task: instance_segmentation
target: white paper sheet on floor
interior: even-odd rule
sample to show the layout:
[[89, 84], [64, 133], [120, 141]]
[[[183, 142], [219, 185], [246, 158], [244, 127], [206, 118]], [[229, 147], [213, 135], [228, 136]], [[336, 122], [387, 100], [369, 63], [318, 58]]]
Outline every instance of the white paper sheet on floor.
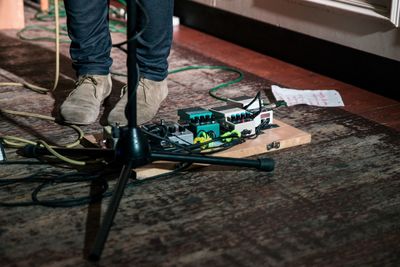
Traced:
[[344, 106], [343, 101], [338, 91], [334, 90], [300, 90], [285, 88], [280, 87], [276, 85], [272, 85], [272, 91], [277, 101], [278, 100], [284, 100], [288, 106], [291, 106], [299, 104], [303, 104], [315, 106], [326, 107], [335, 107]]

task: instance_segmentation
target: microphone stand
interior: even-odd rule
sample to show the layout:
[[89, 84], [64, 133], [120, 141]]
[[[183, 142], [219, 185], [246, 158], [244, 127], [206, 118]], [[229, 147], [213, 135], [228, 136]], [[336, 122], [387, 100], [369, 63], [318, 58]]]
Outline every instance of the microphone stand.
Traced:
[[136, 52], [136, 48], [137, 44], [136, 40], [130, 40], [136, 35], [137, 17], [137, 7], [135, 1], [127, 0], [127, 62], [128, 75], [127, 79], [128, 97], [128, 101], [125, 112], [128, 122], [128, 126], [120, 130], [121, 135], [116, 147], [120, 158], [122, 159], [124, 163], [109, 205], [100, 228], [97, 233], [94, 245], [89, 255], [89, 259], [97, 262], [100, 258], [111, 227], [118, 208], [127, 183], [131, 175], [136, 179], [136, 172], [132, 170], [135, 167], [143, 166], [149, 162], [150, 150], [148, 142], [145, 136], [137, 125], [137, 115], [136, 117], [137, 100], [136, 91], [139, 78], [138, 75]]
[[[128, 122], [128, 126], [119, 128], [119, 138], [115, 150], [109, 149], [87, 149], [57, 148], [53, 150], [66, 156], [71, 155], [79, 156], [86, 155], [90, 157], [96, 157], [115, 158], [117, 162], [121, 162], [123, 165], [109, 205], [106, 212], [102, 223], [97, 233], [93, 247], [89, 255], [89, 260], [94, 261], [98, 261], [101, 255], [129, 178], [136, 179], [137, 175], [133, 169], [147, 164], [153, 161], [162, 160], [177, 162], [200, 163], [205, 163], [219, 165], [238, 166], [255, 168], [265, 171], [272, 171], [274, 168], [274, 161], [268, 158], [260, 159], [243, 159], [223, 157], [217, 157], [179, 153], [161, 152], [152, 152], [149, 145], [147, 138], [138, 126], [136, 114], [137, 114], [136, 91], [139, 78], [136, 55], [136, 40], [133, 39], [136, 33], [137, 19], [137, 8], [135, 0], [129, 0], [127, 3], [127, 45], [128, 55], [127, 59], [128, 77], [127, 81], [128, 95], [128, 102], [125, 112]], [[22, 149], [23, 154], [32, 156], [50, 154], [47, 150], [41, 147], [32, 145], [28, 145]]]

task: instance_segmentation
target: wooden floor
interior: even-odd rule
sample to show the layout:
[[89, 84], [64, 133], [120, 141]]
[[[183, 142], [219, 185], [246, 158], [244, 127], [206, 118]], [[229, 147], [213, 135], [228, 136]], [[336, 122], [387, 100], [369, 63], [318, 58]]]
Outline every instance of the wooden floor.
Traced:
[[400, 131], [400, 102], [393, 100], [345, 83], [307, 70], [279, 60], [236, 45], [203, 33], [181, 25], [174, 28], [174, 41], [178, 44], [225, 63], [232, 66], [245, 70], [256, 75], [296, 89], [334, 89], [339, 91], [345, 104], [344, 109], [348, 111]]

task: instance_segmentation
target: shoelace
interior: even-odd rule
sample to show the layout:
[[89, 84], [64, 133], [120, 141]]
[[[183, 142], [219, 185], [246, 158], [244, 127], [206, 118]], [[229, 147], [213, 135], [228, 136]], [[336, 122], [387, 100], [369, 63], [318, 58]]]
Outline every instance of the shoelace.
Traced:
[[96, 80], [93, 76], [89, 75], [83, 75], [83, 77], [82, 75], [76, 83], [75, 82], [75, 87], [77, 87], [84, 83], [87, 79], [88, 80], [95, 85], [97, 85], [97, 81]]
[[[127, 92], [128, 91], [127, 84], [125, 85], [121, 88], [120, 98], [122, 98]], [[139, 82], [138, 87], [142, 86], [144, 88], [149, 89], [149, 87], [144, 83], [144, 79], [142, 76], [139, 80]]]
[[84, 75], [80, 77], [79, 78], [75, 83], [75, 89], [70, 93], [70, 97], [76, 90], [76, 89], [86, 81], [93, 85], [94, 93], [94, 94], [97, 99], [97, 92], [96, 87], [95, 87], [98, 83], [94, 77], [90, 75]]

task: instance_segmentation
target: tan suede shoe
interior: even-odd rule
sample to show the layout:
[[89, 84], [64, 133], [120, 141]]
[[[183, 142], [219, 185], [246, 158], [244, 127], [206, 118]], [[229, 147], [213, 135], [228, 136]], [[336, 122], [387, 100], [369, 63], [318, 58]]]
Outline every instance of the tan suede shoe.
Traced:
[[[168, 88], [166, 79], [162, 81], [158, 82], [143, 78], [140, 78], [138, 87], [137, 92], [137, 121], [138, 125], [148, 122], [153, 119], [157, 112], [163, 100], [167, 97], [168, 93]], [[123, 87], [121, 95], [121, 98], [114, 108], [110, 113], [108, 117], [108, 121], [109, 125], [113, 125], [118, 124], [121, 126], [127, 125], [127, 120], [125, 116], [125, 108], [127, 104], [128, 100], [127, 88]]]
[[111, 74], [106, 75], [88, 75], [80, 76], [75, 85], [75, 89], [70, 94], [61, 106], [60, 111], [66, 123], [81, 125], [87, 125], [95, 122], [99, 114], [101, 104], [103, 103], [104, 99], [110, 95], [112, 87]]

